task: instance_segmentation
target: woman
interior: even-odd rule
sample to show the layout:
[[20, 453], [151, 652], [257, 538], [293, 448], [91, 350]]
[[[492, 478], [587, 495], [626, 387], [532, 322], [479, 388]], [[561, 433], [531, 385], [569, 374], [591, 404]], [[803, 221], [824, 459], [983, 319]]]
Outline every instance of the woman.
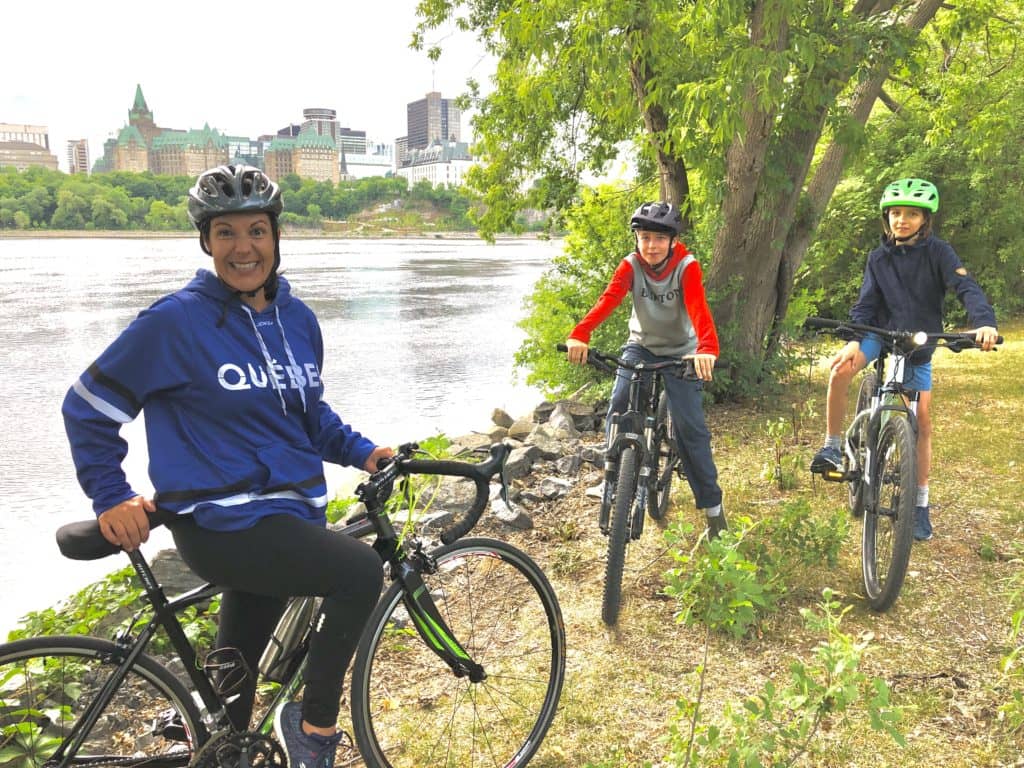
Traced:
[[[393, 454], [349, 428], [322, 398], [323, 339], [315, 316], [277, 273], [280, 261], [278, 216], [283, 208], [279, 187], [255, 167], [227, 165], [202, 173], [189, 193], [188, 214], [199, 231], [200, 248], [212, 258], [214, 272], [201, 269], [186, 287], [162, 298], [139, 315], [74, 384], [64, 400], [63, 413], [78, 478], [99, 519], [100, 529], [109, 541], [131, 551], [149, 538], [148, 514], [158, 506], [178, 513], [170, 528], [183, 560], [201, 577], [224, 587], [217, 646], [238, 648], [253, 670], [289, 597], [301, 594], [324, 597], [311, 642], [303, 703], [285, 705], [275, 724], [293, 765], [330, 767], [341, 735], [336, 728], [343, 677], [382, 585], [382, 563], [369, 545], [326, 530], [325, 510], [328, 499], [322, 460], [374, 471], [378, 460]], [[154, 496], [149, 500], [133, 492], [120, 466], [128, 448], [118, 429], [144, 410]], [[250, 678], [244, 691], [227, 709], [237, 727], [248, 727], [256, 683]]]

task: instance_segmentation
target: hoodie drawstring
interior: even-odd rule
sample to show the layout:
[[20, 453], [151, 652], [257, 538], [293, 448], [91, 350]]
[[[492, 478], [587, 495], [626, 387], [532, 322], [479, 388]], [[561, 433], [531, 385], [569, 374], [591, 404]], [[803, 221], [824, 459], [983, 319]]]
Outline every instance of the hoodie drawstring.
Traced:
[[304, 381], [301, 370], [294, 356], [286, 335], [280, 316], [279, 307], [275, 304], [275, 316], [292, 373], [292, 377], [298, 386], [304, 414], [307, 412]]
[[[279, 384], [273, 370], [274, 366], [271, 356], [263, 338], [257, 327], [252, 310], [243, 303], [241, 305], [249, 317], [254, 333], [258, 341], [264, 360], [268, 377], [274, 390], [278, 394], [283, 413], [287, 414], [287, 409], [285, 400]], [[303, 393], [303, 402], [305, 408], [305, 398]]]

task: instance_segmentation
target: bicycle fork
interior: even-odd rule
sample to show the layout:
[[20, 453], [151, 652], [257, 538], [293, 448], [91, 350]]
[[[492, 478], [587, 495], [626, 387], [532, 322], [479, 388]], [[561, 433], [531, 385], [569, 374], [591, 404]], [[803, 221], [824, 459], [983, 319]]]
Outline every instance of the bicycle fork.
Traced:
[[487, 675], [483, 667], [472, 659], [467, 651], [458, 641], [442, 617], [425, 583], [416, 567], [408, 561], [402, 561], [399, 566], [396, 577], [402, 584], [404, 588], [403, 602], [417, 632], [430, 649], [449, 666], [456, 677], [468, 677], [471, 682], [478, 683], [486, 679]]

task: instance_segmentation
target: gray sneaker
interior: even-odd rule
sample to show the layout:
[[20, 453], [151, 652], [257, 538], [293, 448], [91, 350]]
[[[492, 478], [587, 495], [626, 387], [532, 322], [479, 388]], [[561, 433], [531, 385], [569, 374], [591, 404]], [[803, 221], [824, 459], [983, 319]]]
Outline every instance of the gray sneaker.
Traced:
[[289, 768], [333, 768], [338, 745], [343, 739], [348, 740], [347, 734], [340, 730], [332, 736], [325, 736], [317, 734], [306, 734], [301, 727], [302, 717], [301, 704], [297, 702], [289, 702], [280, 708], [275, 719], [274, 728], [275, 734], [287, 753]]
[[842, 471], [843, 465], [843, 456], [839, 449], [827, 446], [820, 449], [813, 458], [810, 467], [810, 471], [814, 473], [819, 473], [836, 470]]

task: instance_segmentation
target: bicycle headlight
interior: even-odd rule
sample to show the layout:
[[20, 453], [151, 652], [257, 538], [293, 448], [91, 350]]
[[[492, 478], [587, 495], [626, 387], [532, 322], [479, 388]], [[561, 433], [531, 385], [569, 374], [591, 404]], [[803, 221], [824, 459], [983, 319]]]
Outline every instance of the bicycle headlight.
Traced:
[[922, 331], [918, 331], [912, 335], [912, 342], [915, 347], [919, 347], [924, 345], [927, 341], [928, 337], [926, 332]]

